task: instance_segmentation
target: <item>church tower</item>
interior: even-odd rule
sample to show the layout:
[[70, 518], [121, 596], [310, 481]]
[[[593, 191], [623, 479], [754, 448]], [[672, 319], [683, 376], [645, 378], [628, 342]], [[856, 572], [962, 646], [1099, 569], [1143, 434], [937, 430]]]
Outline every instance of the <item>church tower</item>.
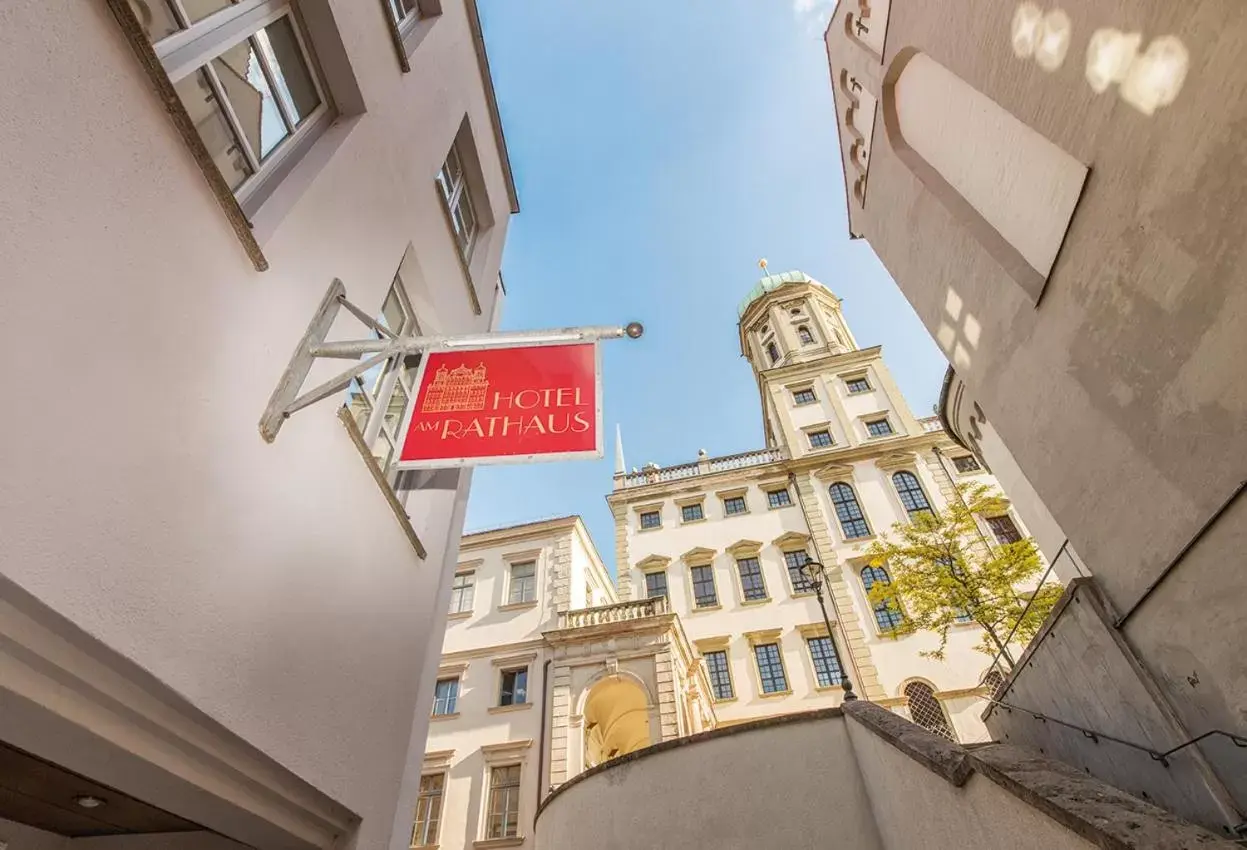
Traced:
[[742, 354], [751, 364], [758, 384], [768, 446], [786, 449], [789, 457], [795, 459], [827, 450], [868, 444], [899, 436], [921, 435], [922, 428], [906, 404], [882, 358], [880, 346], [860, 348], [845, 319], [839, 298], [817, 281], [797, 270], [763, 277], [740, 306], [739, 336]]

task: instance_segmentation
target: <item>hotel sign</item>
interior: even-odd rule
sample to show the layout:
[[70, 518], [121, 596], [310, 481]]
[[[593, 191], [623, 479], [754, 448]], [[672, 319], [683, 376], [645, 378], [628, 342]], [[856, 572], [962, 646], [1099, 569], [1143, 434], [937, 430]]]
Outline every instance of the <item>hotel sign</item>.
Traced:
[[426, 353], [420, 366], [415, 403], [410, 405], [398, 465], [400, 469], [435, 468], [602, 457], [600, 362], [597, 342], [498, 347]]

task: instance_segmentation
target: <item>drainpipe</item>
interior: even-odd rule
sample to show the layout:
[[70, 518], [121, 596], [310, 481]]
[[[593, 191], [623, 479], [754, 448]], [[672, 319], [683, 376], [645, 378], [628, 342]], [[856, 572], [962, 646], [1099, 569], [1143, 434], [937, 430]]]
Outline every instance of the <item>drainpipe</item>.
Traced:
[[[795, 473], [789, 471], [788, 479], [795, 493], [804, 518], [811, 544], [818, 562], [826, 564], [810, 525], [810, 515], [798, 485]], [[865, 685], [862, 679], [853, 647], [846, 638], [845, 642], [848, 659], [854, 673], [854, 681], [860, 689], [861, 693], [865, 694]], [[828, 586], [827, 596], [837, 621], [843, 628], [844, 620], [838, 607], [832, 591]], [[842, 566], [836, 561], [837, 568]], [[833, 638], [829, 630], [829, 637]]]
[[542, 674], [542, 689], [543, 695], [541, 713], [541, 725], [539, 734], [540, 742], [538, 753], [538, 771], [536, 793], [536, 805], [534, 809], [534, 814], [539, 809], [542, 801], [542, 788], [544, 768], [544, 759], [546, 748], [546, 725], [548, 708], [550, 696], [549, 670], [553, 659], [548, 659], [543, 663]]

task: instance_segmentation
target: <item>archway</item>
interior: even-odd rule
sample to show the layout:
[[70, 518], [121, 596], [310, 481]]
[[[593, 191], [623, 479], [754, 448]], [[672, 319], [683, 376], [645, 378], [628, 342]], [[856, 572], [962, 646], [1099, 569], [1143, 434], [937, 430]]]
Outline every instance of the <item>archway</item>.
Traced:
[[587, 695], [583, 711], [584, 733], [584, 766], [589, 768], [613, 758], [651, 745], [648, 702], [646, 692], [638, 683], [622, 676], [613, 676], [596, 683]]

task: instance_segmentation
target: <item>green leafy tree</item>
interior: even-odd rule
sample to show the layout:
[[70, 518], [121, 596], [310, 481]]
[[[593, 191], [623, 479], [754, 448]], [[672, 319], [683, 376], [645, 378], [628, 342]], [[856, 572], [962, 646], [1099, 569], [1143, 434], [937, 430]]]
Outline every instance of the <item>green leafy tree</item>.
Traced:
[[919, 629], [936, 632], [940, 637], [939, 647], [921, 655], [943, 661], [951, 628], [974, 621], [984, 632], [976, 649], [992, 657], [998, 654], [1010, 670], [1016, 661], [1007, 645], [1011, 632], [1015, 641], [1027, 643], [1038, 631], [1062, 592], [1061, 585], [1048, 581], [1031, 593], [1019, 591], [1018, 586], [1032, 583], [1044, 568], [1032, 538], [1004, 544], [990, 545], [978, 527], [976, 517], [1004, 514], [1007, 500], [984, 484], [960, 485], [960, 497], [937, 513], [922, 511], [909, 522], [893, 524], [892, 531], [870, 545], [866, 552], [872, 566], [887, 568], [891, 582], [875, 581], [868, 595], [875, 606], [886, 605], [905, 616], [895, 634]]

